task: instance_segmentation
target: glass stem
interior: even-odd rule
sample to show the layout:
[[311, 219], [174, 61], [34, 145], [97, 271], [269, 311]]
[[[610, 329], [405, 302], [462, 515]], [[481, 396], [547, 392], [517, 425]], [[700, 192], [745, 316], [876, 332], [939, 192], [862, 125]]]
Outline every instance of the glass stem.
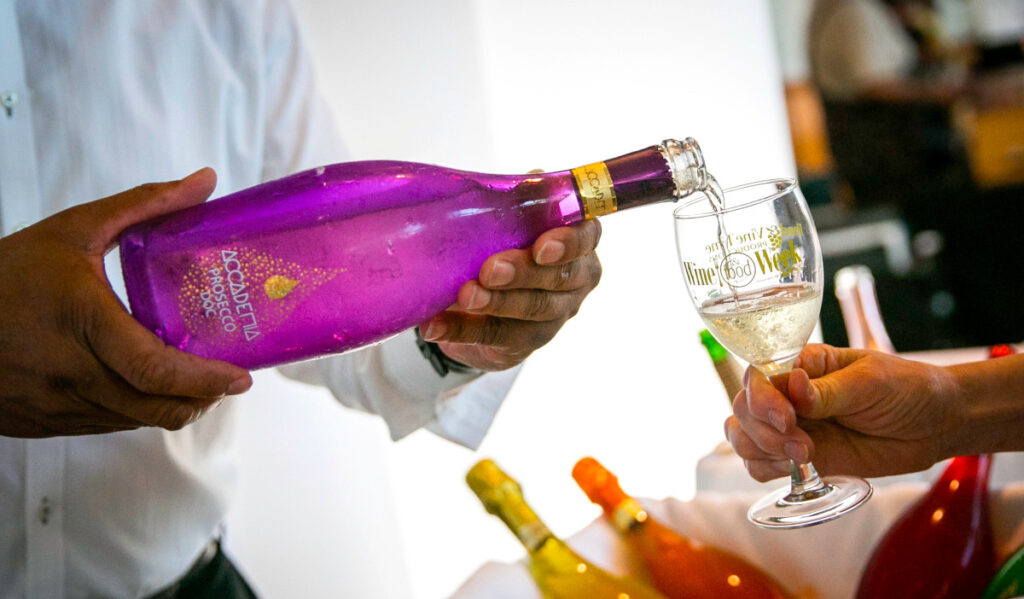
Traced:
[[[791, 487], [790, 494], [784, 499], [789, 502], [813, 500], [826, 494], [831, 490], [829, 486], [821, 479], [812, 463], [808, 462], [801, 464], [791, 460], [790, 464], [791, 476]], [[756, 366], [768, 379], [790, 372], [797, 355], [785, 360]]]
[[821, 495], [823, 491], [827, 492], [826, 486], [819, 476], [811, 462], [800, 464], [794, 461], [790, 461], [791, 477], [791, 496], [804, 500], [813, 498]]

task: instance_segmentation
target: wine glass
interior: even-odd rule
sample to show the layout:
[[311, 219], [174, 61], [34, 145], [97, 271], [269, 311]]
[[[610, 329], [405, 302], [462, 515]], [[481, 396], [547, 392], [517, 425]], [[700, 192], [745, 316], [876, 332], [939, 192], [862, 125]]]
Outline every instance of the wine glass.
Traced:
[[[689, 197], [686, 202], [674, 210], [676, 241], [682, 272], [690, 298], [710, 331], [721, 344], [770, 378], [789, 372], [816, 325], [821, 303], [824, 272], [817, 235], [806, 204], [795, 181], [783, 179], [750, 183], [722, 191], [710, 177], [708, 188]], [[819, 477], [812, 463], [791, 463], [791, 484], [759, 500], [749, 510], [748, 519], [763, 528], [797, 528], [827, 522], [862, 505], [871, 495], [872, 487], [862, 478], [847, 476]]]

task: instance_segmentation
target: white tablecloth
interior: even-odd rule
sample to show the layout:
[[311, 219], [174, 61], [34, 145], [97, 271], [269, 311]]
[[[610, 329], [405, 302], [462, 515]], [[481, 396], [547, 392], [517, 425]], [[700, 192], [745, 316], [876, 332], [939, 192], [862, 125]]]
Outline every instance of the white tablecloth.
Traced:
[[[771, 531], [756, 528], [745, 519], [748, 506], [768, 490], [780, 487], [784, 479], [764, 484], [749, 479], [738, 457], [720, 447], [700, 461], [697, 468], [697, 494], [688, 502], [675, 499], [641, 500], [652, 516], [685, 535], [734, 552], [771, 573], [793, 593], [803, 599], [848, 599], [853, 596], [863, 567], [878, 540], [905, 509], [923, 495], [944, 468], [944, 462], [922, 473], [871, 480], [876, 492], [865, 506], [831, 523], [799, 530]], [[990, 485], [991, 514], [997, 557], [1003, 558], [1024, 544], [1024, 453], [1006, 453], [996, 455]], [[489, 562], [478, 569], [455, 593], [452, 599], [540, 599], [540, 595], [522, 564]], [[613, 529], [601, 518], [565, 540], [582, 556], [614, 573], [643, 576]], [[985, 359], [983, 347], [903, 355], [939, 365]]]

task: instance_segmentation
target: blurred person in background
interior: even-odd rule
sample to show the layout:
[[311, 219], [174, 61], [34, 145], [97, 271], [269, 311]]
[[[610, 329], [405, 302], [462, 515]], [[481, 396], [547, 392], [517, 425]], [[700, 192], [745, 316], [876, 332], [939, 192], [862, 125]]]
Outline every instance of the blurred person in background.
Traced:
[[964, 92], [967, 82], [964, 66], [941, 33], [940, 23], [929, 0], [817, 0], [809, 22], [808, 49], [812, 79], [823, 100], [827, 130], [838, 173], [852, 188], [854, 204], [858, 207], [886, 204], [898, 206], [912, 221], [912, 229], [933, 227], [930, 210], [963, 190], [968, 181], [960, 144], [951, 125], [951, 108]]
[[[935, 280], [944, 292], [929, 307], [935, 318], [951, 319], [956, 345], [986, 345], [1024, 337], [1024, 316], [1018, 308], [1017, 287], [1009, 282], [1024, 277], [1024, 265], [1006, 258], [1016, 252], [1016, 232], [1024, 215], [1024, 178], [994, 186], [978, 179], [972, 167], [972, 151], [979, 141], [965, 116], [993, 107], [1017, 106], [1024, 117], [1024, 94], [1017, 93], [1004, 75], [995, 76], [985, 67], [985, 44], [969, 34], [950, 35], [953, 23], [968, 20], [969, 9], [981, 11], [985, 2], [914, 0], [817, 0], [809, 22], [808, 49], [812, 78], [822, 97], [827, 133], [837, 175], [850, 186], [853, 210], [885, 205], [896, 209], [912, 233], [938, 231]], [[997, 136], [1005, 137], [1006, 130], [1022, 130], [1024, 120], [995, 127]], [[1024, 32], [1018, 32], [1018, 43], [1005, 46], [1019, 48]], [[1008, 79], [1024, 81], [1019, 72]]]
[[[246, 391], [252, 383], [248, 372], [226, 363], [202, 359], [170, 349], [132, 319], [117, 298], [104, 269], [104, 258], [126, 226], [207, 200], [216, 185], [225, 193], [347, 157], [316, 87], [291, 8], [285, 0], [66, 2], [0, 0], [0, 269], [5, 279], [0, 299], [0, 597], [248, 597], [254, 594], [221, 551], [217, 536], [232, 496], [235, 467], [232, 443], [240, 403], [227, 397]], [[600, 225], [594, 221], [546, 232], [532, 248], [498, 253], [460, 291], [458, 305], [419, 327], [427, 343], [417, 343], [413, 330], [361, 351], [282, 368], [286, 375], [329, 387], [342, 404], [383, 416], [395, 440], [423, 427], [471, 448], [479, 444], [523, 360], [556, 334], [599, 280], [601, 269], [594, 250], [600, 235]]]

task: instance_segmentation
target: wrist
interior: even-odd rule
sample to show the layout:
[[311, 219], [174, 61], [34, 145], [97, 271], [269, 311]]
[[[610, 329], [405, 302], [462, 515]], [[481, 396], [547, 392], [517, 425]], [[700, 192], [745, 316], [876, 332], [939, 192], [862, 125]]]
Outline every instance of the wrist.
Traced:
[[429, 362], [431, 366], [440, 377], [446, 377], [450, 372], [462, 374], [473, 373], [478, 373], [479, 370], [455, 360], [446, 355], [440, 348], [438, 344], [424, 340], [421, 335], [418, 326], [415, 329], [415, 337], [417, 346], [422, 356]]
[[938, 456], [935, 462], [961, 455], [969, 455], [973, 453], [968, 446], [974, 434], [973, 427], [968, 424], [970, 416], [968, 406], [964, 400], [965, 396], [964, 388], [966, 383], [963, 372], [955, 366], [939, 367], [935, 379], [933, 400], [944, 406], [945, 419], [940, 428]]
[[985, 361], [951, 366], [946, 369], [952, 381], [950, 401], [957, 419], [951, 424], [955, 427], [944, 446], [945, 457], [974, 454], [1024, 450], [1024, 354]]

